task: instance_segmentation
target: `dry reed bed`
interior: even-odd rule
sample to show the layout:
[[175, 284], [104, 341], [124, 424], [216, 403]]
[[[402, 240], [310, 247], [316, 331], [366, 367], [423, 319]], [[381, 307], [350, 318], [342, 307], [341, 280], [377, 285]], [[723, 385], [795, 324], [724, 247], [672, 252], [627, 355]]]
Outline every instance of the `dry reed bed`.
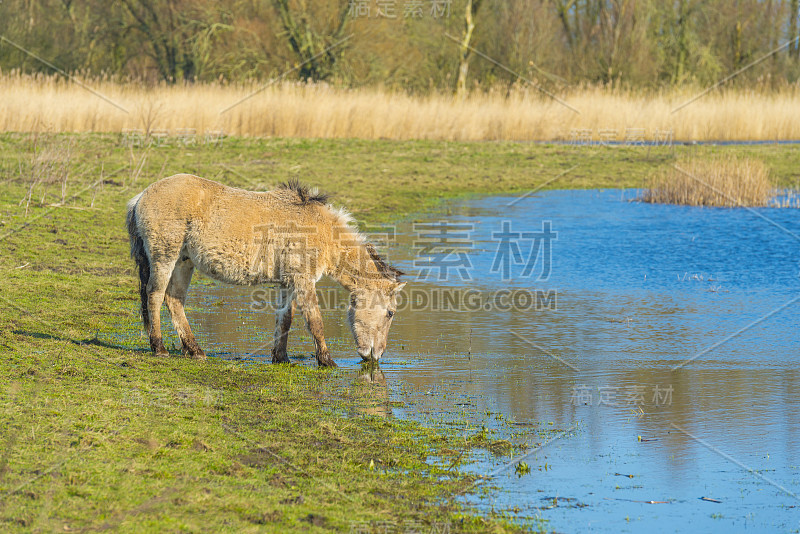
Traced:
[[101, 80], [86, 80], [85, 84], [108, 101], [77, 84], [56, 76], [0, 75], [0, 131], [85, 132], [119, 132], [125, 129], [195, 129], [198, 134], [211, 130], [223, 130], [230, 135], [328, 138], [474, 140], [566, 140], [574, 129], [589, 129], [596, 140], [600, 130], [616, 130], [616, 140], [624, 140], [626, 128], [646, 128], [645, 140], [651, 138], [653, 130], [673, 130], [675, 140], [773, 140], [800, 139], [800, 90], [795, 86], [767, 94], [745, 91], [714, 91], [672, 114], [672, 110], [697, 94], [695, 90], [653, 93], [612, 91], [596, 88], [577, 89], [557, 95], [581, 113], [575, 112], [531, 88], [515, 91], [509, 96], [497, 93], [477, 93], [460, 102], [443, 93], [420, 97], [377, 89], [339, 89], [324, 85], [286, 83], [255, 91], [264, 86], [227, 86], [216, 84], [185, 86], [160, 86], [153, 88]]
[[[646, 202], [701, 206], [712, 206], [721, 207], [782, 205], [774, 200], [778, 194], [771, 182], [768, 167], [761, 161], [751, 158], [728, 156], [716, 156], [709, 159], [685, 158], [657, 173], [651, 178], [642, 200]], [[785, 207], [792, 207], [788, 203]]]

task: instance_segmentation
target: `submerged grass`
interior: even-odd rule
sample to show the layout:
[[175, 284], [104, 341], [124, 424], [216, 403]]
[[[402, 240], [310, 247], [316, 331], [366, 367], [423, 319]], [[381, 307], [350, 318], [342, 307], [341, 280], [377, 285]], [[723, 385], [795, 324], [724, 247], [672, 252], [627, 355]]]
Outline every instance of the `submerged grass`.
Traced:
[[[386, 396], [344, 370], [329, 372], [303, 366], [272, 366], [210, 359], [202, 363], [181, 358], [157, 359], [150, 356], [145, 337], [122, 342], [116, 324], [138, 324], [136, 282], [123, 223], [125, 202], [154, 180], [178, 172], [189, 172], [248, 189], [266, 188], [293, 176], [337, 194], [336, 202], [352, 209], [360, 220], [378, 224], [436, 205], [443, 198], [469, 194], [526, 193], [539, 187], [641, 187], [654, 166], [667, 164], [675, 158], [671, 149], [576, 149], [508, 143], [479, 143], [227, 139], [222, 147], [201, 146], [140, 149], [119, 146], [117, 136], [0, 134], [0, 491], [0, 530], [39, 531], [322, 531], [391, 525], [449, 526], [450, 531], [512, 531], [543, 526], [506, 515], [479, 514], [459, 504], [458, 496], [474, 479], [456, 468], [475, 446], [506, 453], [507, 444], [488, 439], [466, 439], [454, 431], [380, 416], [387, 411], [371, 407]], [[768, 160], [779, 184], [794, 185], [800, 156], [772, 146], [735, 150]]]
[[709, 158], [682, 158], [670, 166], [658, 172], [651, 178], [642, 199], [646, 202], [701, 206], [715, 206], [728, 207], [745, 206], [756, 207], [769, 205], [776, 193], [770, 178], [769, 168], [760, 160], [729, 155], [719, 155]]

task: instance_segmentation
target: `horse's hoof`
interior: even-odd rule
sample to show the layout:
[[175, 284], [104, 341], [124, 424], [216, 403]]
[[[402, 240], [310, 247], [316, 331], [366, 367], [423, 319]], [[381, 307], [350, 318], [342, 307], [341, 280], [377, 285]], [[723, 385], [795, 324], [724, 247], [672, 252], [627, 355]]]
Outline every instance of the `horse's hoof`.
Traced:
[[191, 344], [183, 344], [181, 350], [183, 357], [188, 357], [195, 360], [200, 360], [202, 361], [207, 359], [207, 357], [203, 350], [195, 343]]
[[339, 366], [331, 359], [329, 358], [326, 360], [318, 360], [318, 363], [319, 367], [336, 368]]
[[163, 343], [162, 338], [160, 337], [150, 336], [150, 344], [151, 350], [154, 356], [159, 358], [168, 357], [169, 354]]

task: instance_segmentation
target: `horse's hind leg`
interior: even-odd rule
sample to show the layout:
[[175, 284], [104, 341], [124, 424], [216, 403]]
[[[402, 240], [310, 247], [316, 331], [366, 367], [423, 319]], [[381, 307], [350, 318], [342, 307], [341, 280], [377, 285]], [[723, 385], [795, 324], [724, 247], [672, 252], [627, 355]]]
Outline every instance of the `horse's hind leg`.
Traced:
[[151, 348], [155, 355], [160, 357], [168, 356], [168, 352], [164, 346], [162, 339], [160, 313], [161, 307], [164, 301], [166, 290], [175, 264], [174, 260], [170, 262], [160, 261], [151, 261], [150, 277], [147, 286], [147, 294], [148, 300], [147, 304], [150, 321], [150, 328], [149, 335]]
[[279, 307], [276, 311], [276, 323], [272, 353], [272, 363], [289, 363], [289, 359], [287, 355], [287, 348], [288, 336], [294, 311], [294, 301], [292, 291], [284, 286], [279, 289]]
[[193, 262], [185, 257], [181, 257], [176, 264], [172, 272], [170, 280], [166, 290], [165, 300], [172, 319], [173, 325], [181, 340], [184, 353], [188, 353], [192, 357], [196, 359], [206, 359], [206, 355], [199, 346], [192, 332], [185, 314], [184, 306], [194, 268]]

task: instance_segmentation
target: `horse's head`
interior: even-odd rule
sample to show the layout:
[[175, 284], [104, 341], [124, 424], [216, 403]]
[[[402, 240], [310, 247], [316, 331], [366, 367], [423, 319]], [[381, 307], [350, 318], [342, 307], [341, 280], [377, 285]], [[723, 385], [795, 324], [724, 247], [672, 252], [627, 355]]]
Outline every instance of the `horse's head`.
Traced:
[[352, 292], [350, 296], [350, 305], [348, 311], [348, 321], [356, 343], [358, 353], [363, 360], [370, 360], [379, 361], [387, 345], [388, 335], [397, 307], [397, 297], [399, 292], [405, 286], [406, 282], [388, 281], [376, 289], [360, 289]]

